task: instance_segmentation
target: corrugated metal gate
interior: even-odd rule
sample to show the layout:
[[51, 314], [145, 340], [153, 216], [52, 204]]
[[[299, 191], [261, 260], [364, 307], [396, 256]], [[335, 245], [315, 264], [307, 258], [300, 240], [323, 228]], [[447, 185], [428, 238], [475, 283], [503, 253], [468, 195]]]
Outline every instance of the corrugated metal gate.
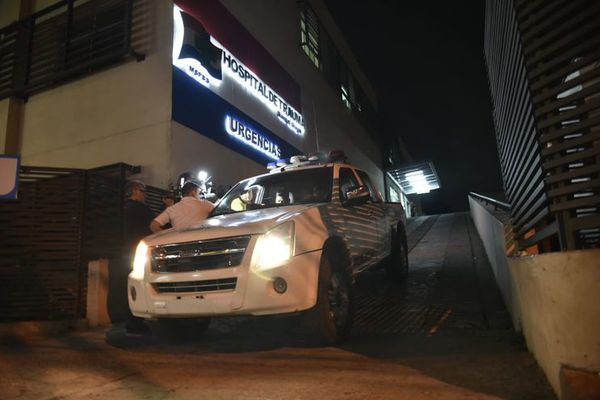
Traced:
[[0, 203], [0, 307], [0, 320], [52, 319], [74, 317], [80, 314], [81, 265], [80, 264], [83, 209], [85, 181], [85, 170], [26, 167], [22, 167], [20, 175], [19, 200]]
[[[0, 321], [73, 319], [83, 317], [85, 312], [87, 262], [92, 259], [117, 256], [121, 248], [122, 234], [123, 190], [126, 177], [134, 168], [125, 164], [117, 164], [106, 167], [90, 170], [36, 167], [22, 167], [20, 173], [19, 200], [0, 202]], [[155, 211], [159, 211], [161, 190], [149, 187], [150, 205]]]

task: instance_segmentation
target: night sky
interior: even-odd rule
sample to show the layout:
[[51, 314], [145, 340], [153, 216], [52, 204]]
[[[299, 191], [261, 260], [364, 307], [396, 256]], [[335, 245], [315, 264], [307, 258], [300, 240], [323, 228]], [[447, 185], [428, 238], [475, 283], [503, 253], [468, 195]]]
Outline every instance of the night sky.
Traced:
[[421, 196], [424, 212], [430, 214], [468, 210], [467, 194], [471, 191], [500, 198], [502, 190], [501, 177], [491, 111], [491, 103], [486, 77], [483, 45], [484, 25], [484, 0], [409, 2], [398, 0], [377, 0], [354, 2], [343, 0], [324, 0], [378, 94], [380, 119], [388, 135], [401, 136], [414, 162], [429, 160], [434, 162], [443, 188]]

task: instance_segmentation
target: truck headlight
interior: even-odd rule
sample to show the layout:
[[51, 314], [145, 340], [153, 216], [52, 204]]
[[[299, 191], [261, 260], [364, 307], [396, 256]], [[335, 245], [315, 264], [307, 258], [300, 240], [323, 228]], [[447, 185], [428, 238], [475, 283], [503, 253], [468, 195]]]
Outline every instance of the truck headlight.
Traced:
[[254, 252], [255, 266], [257, 270], [266, 270], [274, 268], [289, 260], [293, 254], [294, 238], [294, 226], [293, 221], [289, 221], [278, 226], [270, 230], [259, 238], [255, 247]]
[[144, 271], [145, 267], [148, 257], [148, 246], [141, 240], [137, 247], [133, 263], [133, 268], [130, 274], [133, 278], [142, 279], [144, 275]]

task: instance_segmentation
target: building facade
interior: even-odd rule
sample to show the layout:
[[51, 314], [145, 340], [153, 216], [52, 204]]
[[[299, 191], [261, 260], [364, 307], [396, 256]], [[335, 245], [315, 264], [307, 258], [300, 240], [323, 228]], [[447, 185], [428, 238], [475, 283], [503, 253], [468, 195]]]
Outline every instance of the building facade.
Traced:
[[142, 166], [139, 178], [154, 186], [167, 188], [184, 172], [207, 171], [215, 184], [232, 184], [245, 177], [265, 172], [268, 162], [297, 154], [342, 149], [350, 161], [369, 173], [383, 193], [384, 177], [375, 119], [376, 95], [321, 0], [300, 1], [168, 0], [49, 1], [23, 0], [0, 4], [1, 47], [0, 96], [0, 144], [3, 153], [20, 154], [22, 165], [80, 168], [92, 168], [119, 162]]
[[512, 224], [521, 249], [535, 247], [538, 252], [600, 247], [600, 140], [600, 62], [597, 51], [600, 40], [600, 9], [597, 3], [579, 0], [568, 2], [530, 2], [522, 0], [487, 0], [486, 8], [485, 53], [497, 141], [506, 196], [511, 207]]

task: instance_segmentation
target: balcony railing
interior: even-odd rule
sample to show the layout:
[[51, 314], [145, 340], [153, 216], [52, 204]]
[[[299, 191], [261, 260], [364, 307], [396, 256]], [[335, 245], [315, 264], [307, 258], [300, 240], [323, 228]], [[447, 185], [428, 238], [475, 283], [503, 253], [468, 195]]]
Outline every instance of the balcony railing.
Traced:
[[25, 98], [33, 93], [122, 61], [131, 57], [142, 60], [144, 55], [133, 50], [131, 43], [132, 19], [134, 0], [63, 0], [26, 18], [0, 29], [0, 99], [12, 96]]

